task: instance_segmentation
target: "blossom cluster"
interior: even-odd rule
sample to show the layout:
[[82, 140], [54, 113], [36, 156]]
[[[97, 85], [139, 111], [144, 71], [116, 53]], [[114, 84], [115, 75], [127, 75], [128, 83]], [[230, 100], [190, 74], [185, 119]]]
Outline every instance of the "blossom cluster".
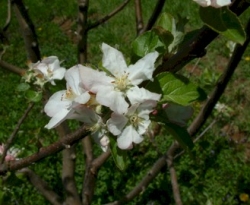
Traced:
[[[7, 153], [5, 157], [5, 161], [12, 161], [17, 159], [17, 156], [21, 151], [22, 150], [12, 147], [7, 151]], [[6, 145], [2, 144], [0, 146], [0, 155], [3, 155], [4, 150], [5, 146]]]
[[200, 6], [205, 7], [211, 6], [217, 8], [224, 7], [222, 6], [227, 6], [231, 4], [231, 0], [192, 0], [194, 1], [200, 5]]
[[158, 56], [157, 51], [148, 54], [134, 64], [128, 66], [122, 53], [116, 49], [104, 43], [101, 47], [103, 53], [102, 66], [102, 71], [78, 64], [65, 71], [66, 89], [57, 92], [52, 95], [45, 106], [44, 111], [51, 118], [49, 122], [45, 127], [49, 129], [56, 127], [62, 122], [67, 119], [76, 119], [84, 123], [86, 127], [90, 130], [94, 139], [101, 147], [105, 152], [108, 148], [109, 144], [109, 137], [117, 137], [117, 144], [120, 149], [131, 149], [134, 143], [138, 144], [143, 141], [145, 134], [151, 122], [149, 115], [154, 109], [161, 96], [161, 95], [149, 91], [139, 86], [144, 80], [153, 80], [152, 76], [155, 68], [154, 64]]

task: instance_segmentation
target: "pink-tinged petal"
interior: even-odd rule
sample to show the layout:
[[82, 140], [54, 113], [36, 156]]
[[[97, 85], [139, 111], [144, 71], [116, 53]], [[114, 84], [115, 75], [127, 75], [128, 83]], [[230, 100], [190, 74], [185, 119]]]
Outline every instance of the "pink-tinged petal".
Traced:
[[44, 108], [45, 113], [49, 116], [52, 117], [63, 109], [69, 108], [71, 106], [72, 102], [71, 100], [63, 99], [62, 96], [65, 95], [66, 91], [67, 90], [62, 90], [57, 92], [52, 95], [46, 104]]
[[124, 58], [122, 53], [116, 49], [104, 43], [102, 43], [102, 48], [103, 54], [102, 65], [111, 73], [116, 77], [119, 77], [124, 74], [124, 73], [127, 69], [127, 65]]
[[131, 88], [127, 91], [127, 96], [131, 104], [140, 103], [144, 103], [142, 102], [148, 101], [152, 103], [152, 107], [155, 107], [161, 96], [160, 94], [154, 93], [147, 90], [143, 88], [140, 88], [136, 86], [135, 86]]
[[113, 111], [119, 114], [123, 114], [127, 112], [128, 106], [129, 106], [124, 97], [124, 94], [121, 92], [113, 90], [113, 88], [107, 87], [102, 87], [97, 94], [96, 97], [97, 102], [98, 102], [103, 105], [108, 107]]
[[49, 122], [45, 127], [45, 128], [50, 129], [51, 129], [57, 126], [62, 122], [67, 119], [68, 119], [68, 118], [72, 112], [72, 110], [65, 109], [61, 109], [61, 111], [57, 113], [51, 118]]
[[115, 79], [108, 76], [107, 76], [105, 72], [94, 70], [94, 69], [83, 66], [79, 66], [79, 71], [83, 86], [85, 89], [94, 93], [97, 93], [101, 87], [102, 88], [104, 86], [113, 86], [112, 83], [114, 80]]
[[109, 130], [113, 135], [117, 136], [117, 135], [121, 134], [122, 131], [126, 124], [127, 124], [128, 120], [124, 115], [120, 115], [116, 113], [112, 113], [111, 117], [107, 122], [107, 126]]
[[130, 65], [127, 70], [129, 74], [128, 78], [131, 82], [134, 85], [138, 85], [145, 80], [152, 80], [152, 76], [155, 69], [155, 62], [159, 54], [157, 53], [159, 52], [153, 52], [148, 54], [138, 61], [134, 65]]

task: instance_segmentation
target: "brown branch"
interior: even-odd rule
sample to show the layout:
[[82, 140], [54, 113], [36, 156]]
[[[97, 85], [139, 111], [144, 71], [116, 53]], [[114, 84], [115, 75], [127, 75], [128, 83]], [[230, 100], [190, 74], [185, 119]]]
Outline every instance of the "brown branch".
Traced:
[[96, 177], [94, 173], [92, 173], [91, 168], [91, 164], [93, 160], [93, 156], [92, 143], [89, 135], [87, 138], [83, 139], [82, 142], [84, 153], [85, 157], [86, 155], [85, 166], [85, 174], [83, 182], [82, 197], [82, 203], [83, 205], [87, 205], [91, 204], [92, 198], [94, 194], [94, 190], [96, 179]]
[[174, 141], [173, 146], [170, 147], [167, 153], [167, 160], [166, 158], [167, 163], [170, 173], [171, 181], [173, 192], [175, 203], [177, 205], [182, 205], [182, 203], [179, 188], [177, 177], [177, 175], [173, 164], [174, 158], [174, 156], [175, 152], [179, 145], [176, 141], [175, 143]]
[[5, 32], [8, 28], [10, 24], [11, 18], [11, 0], [8, 0], [7, 7], [8, 5], [7, 16], [6, 21], [4, 26], [2, 30]]
[[46, 147], [41, 148], [38, 152], [32, 155], [19, 160], [13, 161], [8, 162], [10, 163], [5, 163], [1, 165], [0, 166], [0, 175], [4, 174], [8, 171], [14, 171], [28, 166], [48, 156], [56, 153], [66, 148], [70, 145], [72, 145], [81, 139], [85, 137], [88, 133], [85, 128], [86, 127], [81, 127], [76, 131], [71, 134], [69, 134], [60, 139], [54, 143]]
[[98, 157], [92, 161], [91, 168], [91, 172], [95, 174], [96, 176], [99, 169], [106, 161], [109, 157], [110, 157], [111, 153], [109, 149], [108, 151], [104, 152]]
[[31, 170], [27, 168], [24, 168], [20, 170], [19, 173], [21, 173], [25, 175], [33, 186], [53, 205], [62, 205], [62, 199], [50, 188], [46, 182], [45, 182], [37, 175]]
[[[210, 96], [203, 108], [194, 121], [190, 126], [188, 130], [190, 135], [190, 136], [194, 136], [201, 127], [205, 122], [205, 121], [211, 113], [214, 106], [224, 91], [226, 86], [227, 86], [228, 82], [242, 57], [242, 56], [248, 45], [250, 40], [250, 20], [246, 28], [247, 34], [247, 39], [243, 45], [237, 45], [235, 49], [231, 59], [226, 70], [219, 81], [216, 87]], [[147, 174], [135, 188], [128, 194], [123, 198], [121, 200], [117, 201], [107, 204], [108, 205], [118, 205], [122, 204], [131, 200], [141, 193], [148, 185], [159, 173], [161, 169], [165, 166], [169, 155], [175, 156], [171, 153], [175, 153], [176, 150], [180, 148], [180, 146], [178, 143], [174, 142], [168, 150], [166, 154], [158, 159], [156, 162]], [[177, 178], [173, 175], [176, 173], [172, 172], [173, 176], [171, 180], [172, 180], [173, 189], [177, 188], [175, 180], [173, 180]], [[179, 194], [176, 196], [176, 200], [178, 200]]]
[[136, 19], [136, 23], [137, 35], [141, 34], [143, 31], [144, 25], [142, 15], [141, 0], [135, 0], [135, 7]]
[[163, 8], [166, 0], [158, 0], [152, 14], [143, 30], [141, 30], [141, 33], [145, 32], [151, 29], [152, 29], [152, 28], [157, 20], [159, 16], [160, 15]]
[[19, 120], [17, 125], [16, 126], [16, 127], [11, 135], [8, 139], [4, 146], [4, 148], [3, 153], [1, 157], [0, 164], [4, 164], [3, 163], [7, 154], [7, 150], [8, 151], [10, 147], [13, 142], [14, 138], [15, 138], [18, 131], [19, 131], [20, 127], [23, 122], [27, 117], [29, 112], [30, 112], [34, 105], [34, 103], [30, 103], [28, 107], [25, 111], [21, 118]]
[[[164, 62], [156, 69], [155, 75], [157, 74], [165, 71], [176, 72], [183, 68], [183, 66], [195, 58], [196, 58], [204, 56], [206, 52], [205, 49], [218, 35], [218, 33], [217, 33], [206, 26], [203, 26], [196, 35], [181, 47], [177, 53], [168, 59], [166, 56], [166, 59], [162, 61]], [[234, 2], [230, 8], [236, 15], [240, 15], [241, 14], [248, 8], [250, 4], [246, 1], [244, 0], [240, 0], [242, 1], [234, 1]]]
[[41, 59], [40, 54], [37, 37], [34, 26], [23, 3], [22, 0], [14, 0], [13, 3], [14, 10], [21, 29], [22, 35], [24, 40], [27, 53], [28, 57], [28, 59], [35, 63]]
[[107, 21], [123, 9], [128, 4], [130, 0], [126, 0], [122, 3], [116, 8], [111, 12], [102, 18], [93, 23], [89, 25], [88, 24], [87, 30], [90, 30], [102, 24]]
[[0, 67], [2, 67], [2, 68], [10, 71], [19, 75], [23, 76], [26, 72], [26, 70], [13, 65], [6, 62], [2, 60], [0, 60]]
[[80, 64], [86, 63], [87, 59], [87, 28], [88, 10], [89, 0], [78, 0], [78, 26], [77, 30], [78, 42], [78, 63], [82, 63]]
[[[81, 201], [78, 192], [74, 176], [75, 172], [75, 162], [76, 156], [75, 145], [71, 146], [72, 147], [67, 148], [62, 151], [63, 159], [62, 172], [62, 176], [63, 186], [66, 192], [66, 204], [68, 204], [81, 205]], [[59, 125], [56, 129], [60, 138], [70, 133], [70, 130], [67, 123], [63, 121], [63, 123]]]

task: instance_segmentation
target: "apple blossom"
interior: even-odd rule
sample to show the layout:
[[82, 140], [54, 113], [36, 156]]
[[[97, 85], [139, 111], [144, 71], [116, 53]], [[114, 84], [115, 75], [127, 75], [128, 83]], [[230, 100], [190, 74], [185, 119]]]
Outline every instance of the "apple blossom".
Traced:
[[[19, 154], [21, 150], [16, 148], [11, 147], [7, 152], [7, 153], [5, 157], [5, 161], [12, 161], [18, 159], [16, 158], [18, 154]], [[3, 155], [4, 149], [4, 144], [1, 144], [0, 147], [0, 155]]]
[[89, 93], [82, 87], [81, 81], [79, 76], [79, 72], [78, 65], [76, 65], [66, 71], [65, 76], [65, 78], [67, 82], [67, 90], [65, 90], [59, 91], [52, 95], [49, 100], [45, 106], [44, 110], [47, 115], [51, 117], [52, 117], [50, 121], [45, 127], [49, 129], [53, 128], [60, 124], [60, 123], [66, 119], [72, 119], [72, 117], [75, 113], [75, 109], [83, 104], [85, 104], [89, 101], [91, 97]]
[[231, 4], [231, 0], [192, 0], [194, 1], [200, 5], [200, 6], [204, 7], [211, 6], [217, 8], [224, 7], [222, 6], [227, 6]]
[[120, 114], [126, 113], [129, 106], [128, 102], [126, 101], [127, 93], [132, 87], [135, 87], [145, 80], [152, 80], [152, 75], [155, 68], [154, 64], [158, 56], [158, 52], [153, 52], [148, 54], [133, 65], [127, 66], [124, 58], [121, 52], [110, 46], [104, 43], [103, 42], [102, 47], [103, 55], [102, 64], [105, 69], [109, 72], [111, 76], [109, 76], [104, 72], [99, 71], [83, 66], [80, 68], [80, 72], [83, 84], [87, 89], [96, 94], [96, 100], [101, 104], [108, 107], [113, 111]]
[[[41, 86], [42, 86], [47, 82], [51, 82], [52, 85], [56, 85], [55, 84], [54, 80], [58, 79], [59, 80], [63, 79], [66, 69], [62, 67], [60, 67], [60, 63], [57, 57], [55, 56], [51, 56], [43, 59], [43, 60], [33, 64], [34, 63], [29, 63], [30, 71], [34, 71], [35, 73], [33, 74], [36, 79], [36, 82], [33, 84], [37, 84]], [[28, 81], [29, 81], [31, 77], [29, 73], [27, 80]]]
[[137, 144], [143, 141], [143, 135], [146, 131], [151, 122], [149, 118], [149, 114], [153, 111], [153, 109], [156, 105], [157, 101], [160, 99], [160, 95], [155, 93], [150, 92], [144, 89], [135, 88], [138, 93], [138, 98], [133, 98], [133, 104], [128, 108], [128, 112], [124, 115], [117, 113], [113, 112], [110, 119], [106, 122], [109, 130], [113, 135], [118, 136], [117, 140], [117, 144], [120, 149], [129, 149], [133, 147], [133, 143]]

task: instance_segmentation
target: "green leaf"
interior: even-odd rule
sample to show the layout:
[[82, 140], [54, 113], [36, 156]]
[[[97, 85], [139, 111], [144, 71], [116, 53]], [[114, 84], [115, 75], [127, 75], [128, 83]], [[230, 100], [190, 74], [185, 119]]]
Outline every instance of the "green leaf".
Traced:
[[161, 27], [168, 31], [170, 31], [172, 34], [173, 28], [174, 26], [175, 28], [175, 21], [172, 15], [168, 13], [164, 12], [165, 13], [162, 13], [157, 21], [156, 25]]
[[111, 137], [110, 138], [111, 154], [117, 167], [122, 171], [126, 169], [127, 165], [127, 152], [118, 148], [116, 140]]
[[42, 92], [32, 91], [34, 90], [29, 90], [25, 93], [25, 97], [29, 100], [33, 102], [39, 102], [42, 98]]
[[162, 98], [161, 102], [163, 103], [168, 102], [173, 102], [182, 105], [187, 105], [193, 101], [198, 100], [202, 100], [206, 99], [206, 95], [204, 91], [200, 88], [194, 84], [190, 82], [187, 78], [185, 78], [182, 76], [166, 72], [164, 73], [158, 74], [154, 80], [154, 82], [151, 82], [145, 87], [149, 90], [157, 93], [162, 94]]
[[217, 8], [209, 7], [200, 7], [200, 16], [202, 21], [209, 27], [220, 34], [231, 40], [240, 44], [243, 44], [246, 38], [246, 35], [244, 30], [238, 17], [231, 11], [226, 7]]
[[154, 31], [159, 37], [159, 38], [161, 41], [166, 47], [166, 48], [173, 42], [174, 38], [172, 34], [168, 31], [159, 26], [157, 26], [153, 28], [152, 31]]
[[155, 32], [149, 31], [137, 37], [133, 43], [132, 44], [132, 48], [134, 53], [138, 56], [142, 57], [149, 53], [154, 51], [158, 48], [164, 47], [163, 43], [161, 42], [159, 38], [156, 34]]
[[27, 91], [30, 87], [30, 85], [26, 83], [21, 83], [17, 86], [16, 90], [19, 92], [22, 92]]

